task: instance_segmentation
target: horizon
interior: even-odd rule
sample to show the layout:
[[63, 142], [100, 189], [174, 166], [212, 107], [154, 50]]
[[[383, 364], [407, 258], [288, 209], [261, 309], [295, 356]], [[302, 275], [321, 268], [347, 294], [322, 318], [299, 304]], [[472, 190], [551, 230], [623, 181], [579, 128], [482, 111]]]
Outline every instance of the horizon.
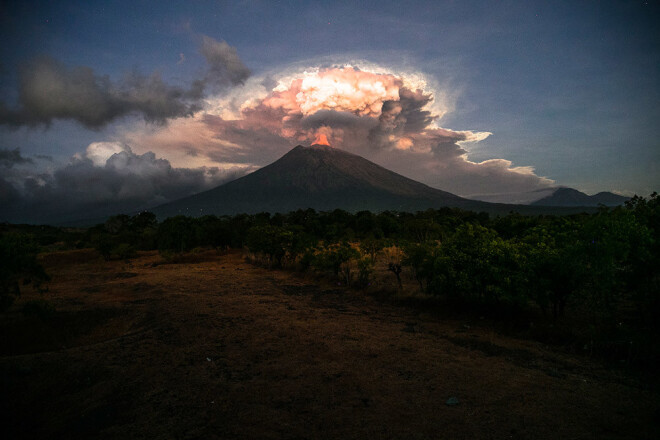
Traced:
[[0, 202], [4, 212], [20, 210], [27, 221], [31, 211], [73, 216], [77, 213], [135, 211], [180, 199], [218, 186], [268, 165], [297, 145], [326, 145], [354, 153], [398, 174], [461, 197], [509, 203], [531, 203], [535, 194], [568, 187], [589, 194], [604, 192], [645, 197], [658, 189], [660, 162], [658, 117], [660, 48], [654, 26], [660, 10], [657, 3], [597, 4], [510, 2], [494, 5], [476, 3], [416, 2], [403, 13], [393, 1], [354, 6], [348, 3], [271, 5], [200, 2], [179, 7], [136, 2], [114, 4], [65, 2], [54, 5], [39, 2], [2, 7], [3, 67], [0, 74]]

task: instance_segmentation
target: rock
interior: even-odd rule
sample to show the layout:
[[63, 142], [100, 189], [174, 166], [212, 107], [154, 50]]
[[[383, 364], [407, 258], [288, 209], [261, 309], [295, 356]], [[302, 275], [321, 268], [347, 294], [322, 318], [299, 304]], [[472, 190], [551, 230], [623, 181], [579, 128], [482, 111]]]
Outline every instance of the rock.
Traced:
[[455, 406], [459, 404], [459, 399], [455, 397], [451, 397], [446, 401], [446, 405], [451, 406]]

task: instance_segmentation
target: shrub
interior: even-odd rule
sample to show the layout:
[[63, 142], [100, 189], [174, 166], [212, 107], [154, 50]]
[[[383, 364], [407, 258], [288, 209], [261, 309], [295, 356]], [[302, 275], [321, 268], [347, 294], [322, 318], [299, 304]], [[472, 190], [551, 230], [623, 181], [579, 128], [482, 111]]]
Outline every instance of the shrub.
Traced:
[[383, 251], [386, 260], [387, 268], [390, 271], [396, 276], [397, 284], [400, 289], [402, 288], [402, 283], [400, 275], [402, 271], [402, 264], [404, 256], [402, 249], [396, 246], [389, 246], [391, 247], [384, 248]]
[[20, 285], [21, 280], [24, 285], [33, 284], [37, 289], [41, 290], [42, 283], [50, 279], [42, 266], [38, 263], [37, 258], [38, 248], [31, 237], [24, 234], [11, 233], [7, 233], [0, 236], [0, 310], [5, 310], [12, 304], [17, 296], [20, 295]]
[[47, 320], [53, 316], [55, 312], [55, 307], [51, 303], [41, 299], [32, 300], [25, 303], [22, 309], [22, 313], [26, 316], [31, 317], [36, 317], [43, 321]]
[[264, 226], [255, 226], [249, 230], [246, 239], [246, 244], [249, 250], [257, 254], [261, 253], [267, 257], [269, 266], [281, 267], [283, 259], [292, 246], [293, 238], [293, 233], [279, 226], [274, 226], [266, 225]]
[[122, 259], [126, 260], [127, 259], [134, 258], [137, 254], [137, 253], [134, 247], [126, 243], [120, 243], [111, 250], [110, 255], [110, 259]]
[[357, 260], [357, 264], [358, 278], [357, 280], [358, 286], [363, 288], [369, 286], [371, 280], [371, 276], [374, 270], [374, 260], [369, 256], [363, 256]]

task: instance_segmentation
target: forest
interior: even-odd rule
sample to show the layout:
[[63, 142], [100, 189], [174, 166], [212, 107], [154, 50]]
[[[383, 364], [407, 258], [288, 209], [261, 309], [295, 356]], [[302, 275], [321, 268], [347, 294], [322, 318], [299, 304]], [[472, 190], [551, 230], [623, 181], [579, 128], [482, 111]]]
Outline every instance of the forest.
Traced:
[[562, 343], [612, 361], [622, 360], [648, 370], [660, 364], [660, 350], [656, 342], [660, 334], [660, 244], [660, 198], [656, 192], [646, 199], [636, 196], [622, 207], [599, 209], [597, 213], [566, 216], [524, 216], [514, 213], [501, 217], [449, 208], [435, 209], [415, 213], [395, 212], [361, 212], [300, 210], [284, 214], [189, 217], [175, 216], [159, 222], [154, 214], [118, 215], [90, 228], [0, 224], [0, 306], [6, 310], [20, 293], [21, 287], [31, 283], [42, 291], [46, 300], [49, 275], [38, 262], [40, 253], [68, 249], [94, 248], [107, 260], [132, 259], [138, 252], [157, 250], [165, 262], [208, 249], [242, 249], [248, 261], [275, 270], [287, 270], [327, 277], [350, 293], [357, 290], [392, 292], [394, 298], [413, 293], [419, 307], [432, 307], [482, 315], [500, 322], [522, 327], [534, 338]]

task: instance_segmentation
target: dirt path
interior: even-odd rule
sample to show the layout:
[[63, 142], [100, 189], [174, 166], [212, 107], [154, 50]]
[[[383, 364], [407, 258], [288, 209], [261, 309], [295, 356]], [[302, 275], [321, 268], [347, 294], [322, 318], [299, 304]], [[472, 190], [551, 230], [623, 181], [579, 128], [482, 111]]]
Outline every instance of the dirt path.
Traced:
[[[317, 285], [286, 272], [265, 270], [245, 263], [238, 254], [219, 256], [208, 254], [198, 262], [158, 265], [159, 256], [148, 253], [130, 263], [100, 261], [86, 250], [47, 257], [47, 266], [53, 277], [48, 296], [59, 310], [49, 323], [38, 325], [14, 311], [4, 318], [1, 368], [5, 438], [243, 438], [266, 439], [367, 438], [450, 439], [557, 438], [567, 439], [658, 438], [658, 396], [637, 386], [634, 382], [586, 360], [559, 353], [540, 344], [503, 337], [486, 328], [474, 327], [385, 304], [325, 285]], [[445, 404], [452, 396], [459, 400], [455, 407]], [[27, 293], [20, 301], [32, 300], [36, 294]]]

